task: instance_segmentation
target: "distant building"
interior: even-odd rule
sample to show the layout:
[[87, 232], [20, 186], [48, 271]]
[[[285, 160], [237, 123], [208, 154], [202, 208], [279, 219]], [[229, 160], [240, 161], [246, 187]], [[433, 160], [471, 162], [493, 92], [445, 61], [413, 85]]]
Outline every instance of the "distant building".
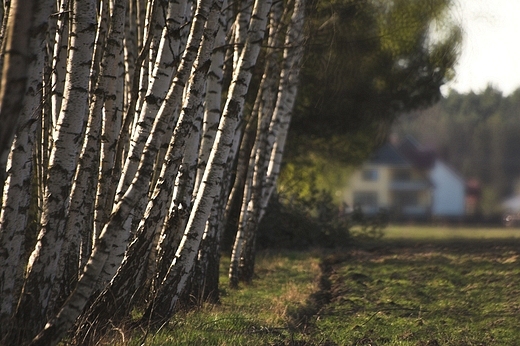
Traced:
[[365, 214], [373, 214], [384, 209], [396, 218], [419, 218], [424, 219], [432, 217], [447, 218], [459, 218], [465, 216], [465, 195], [466, 187], [464, 179], [452, 168], [438, 158], [433, 151], [424, 149], [411, 137], [407, 137], [400, 144], [387, 143], [379, 149], [357, 170], [352, 175], [347, 188], [344, 192], [343, 197], [344, 202], [350, 206], [361, 208]]

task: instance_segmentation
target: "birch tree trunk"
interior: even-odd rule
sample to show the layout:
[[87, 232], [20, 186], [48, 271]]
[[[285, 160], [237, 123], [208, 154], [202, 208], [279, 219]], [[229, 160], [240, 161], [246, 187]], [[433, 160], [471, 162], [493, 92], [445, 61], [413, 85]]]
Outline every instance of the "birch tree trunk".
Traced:
[[11, 146], [14, 136], [25, 93], [27, 81], [27, 67], [29, 60], [29, 45], [30, 31], [33, 12], [36, 1], [32, 1], [24, 6], [21, 0], [13, 0], [10, 7], [6, 30], [6, 43], [3, 64], [0, 94], [0, 158], [5, 158]]
[[52, 132], [57, 123], [57, 118], [60, 113], [62, 102], [66, 77], [69, 34], [69, 17], [70, 9], [69, 0], [62, 0], [60, 5], [53, 45], [53, 54], [51, 66], [51, 113], [49, 117], [49, 123], [52, 124]]
[[[282, 88], [275, 89], [279, 74], [270, 66], [282, 59], [281, 51], [273, 48], [278, 45], [275, 27], [284, 23], [280, 18], [281, 1], [272, 10], [272, 0], [247, 0], [222, 8], [225, 0], [126, 0], [52, 0], [31, 6], [40, 17], [31, 18], [29, 50], [35, 54], [26, 70], [29, 79], [9, 163], [9, 173], [0, 220], [0, 344], [55, 345], [76, 323], [74, 342], [98, 342], [96, 338], [114, 323], [123, 322], [134, 308], [145, 309], [142, 323], [163, 321], [171, 317], [181, 302], [189, 302], [193, 293], [200, 299], [218, 301], [218, 276], [219, 250], [225, 206], [236, 169], [237, 153], [245, 151], [250, 159], [240, 166], [249, 168], [241, 228], [247, 231], [252, 218], [261, 219], [268, 174], [276, 175], [280, 149], [271, 143], [286, 127], [270, 122], [273, 113], [279, 123], [288, 123], [282, 112], [273, 111], [275, 94], [280, 97]], [[273, 51], [276, 56], [266, 58], [265, 76], [247, 125], [257, 131], [253, 152], [243, 132], [246, 125], [243, 117], [248, 91], [257, 89], [258, 79], [251, 82], [262, 47], [270, 10], [272, 14], [267, 52]], [[242, 257], [251, 242], [246, 236], [242, 242]], [[40, 233], [31, 237], [31, 230], [37, 222]]]
[[99, 282], [105, 282], [111, 280], [122, 262], [124, 253], [127, 245], [129, 234], [121, 231], [130, 214], [140, 200], [147, 195], [149, 182], [152, 172], [155, 155], [163, 130], [161, 125], [170, 121], [172, 116], [171, 111], [176, 102], [180, 101], [182, 89], [178, 86], [183, 87], [193, 64], [194, 57], [197, 53], [206, 17], [207, 10], [203, 1], [198, 4], [197, 10], [200, 14], [194, 22], [190, 36], [192, 45], [188, 47], [174, 82], [157, 116], [149, 139], [144, 147], [143, 154], [135, 177], [127, 191], [115, 206], [109, 220], [105, 225], [92, 254], [74, 291], [69, 297], [57, 315], [48, 322], [44, 329], [35, 340], [35, 344], [45, 344], [50, 340], [57, 341], [71, 327], [84, 308], [87, 301], [95, 289], [99, 288]]
[[198, 249], [213, 202], [220, 195], [220, 184], [223, 172], [234, 137], [235, 131], [242, 114], [245, 99], [251, 79], [253, 66], [255, 66], [264, 36], [268, 12], [271, 6], [271, 0], [256, 1], [247, 40], [241, 55], [238, 68], [234, 74], [219, 129], [202, 182], [202, 185], [195, 199], [194, 205], [187, 224], [185, 232], [173, 261], [165, 278], [159, 287], [156, 297], [150, 304], [143, 318], [159, 321], [169, 318], [174, 311], [178, 299], [184, 292], [198, 253]]
[[95, 7], [95, 1], [74, 2], [72, 17], [71, 51], [67, 71], [67, 76], [64, 101], [58, 122], [50, 159], [49, 173], [43, 206], [42, 225], [37, 245], [32, 255], [28, 267], [27, 277], [21, 302], [18, 308], [16, 319], [20, 325], [24, 325], [27, 329], [22, 338], [32, 338], [43, 325], [47, 313], [51, 290], [56, 273], [57, 262], [60, 255], [65, 233], [64, 223], [65, 219], [65, 213], [68, 207], [68, 198], [82, 137], [88, 97], [88, 85], [92, 52], [92, 44], [95, 33]]
[[[207, 82], [207, 89], [203, 123], [202, 138], [199, 151], [196, 177], [193, 195], [196, 196], [200, 185], [215, 138], [221, 114], [221, 104], [224, 60], [225, 56], [225, 42], [227, 30], [227, 14], [223, 13], [221, 19], [220, 30], [217, 35]], [[211, 211], [211, 215], [207, 223], [197, 261], [197, 268], [195, 272], [190, 295], [196, 297], [200, 301], [210, 301], [215, 302], [219, 301], [218, 292], [218, 274], [220, 259], [220, 238], [221, 232], [220, 223], [221, 209], [214, 205]], [[218, 200], [220, 205], [222, 203], [224, 190]], [[227, 1], [223, 1], [223, 8], [227, 8]], [[209, 280], [206, 280], [208, 273], [211, 273]], [[180, 238], [175, 243], [180, 243]]]
[[[114, 109], [105, 107], [103, 113], [103, 108], [110, 95], [115, 95], [116, 80], [118, 76], [118, 68], [119, 60], [122, 56], [122, 45], [126, 8], [125, 2], [115, 2], [110, 24], [110, 28], [100, 64], [98, 79], [93, 88], [94, 92], [90, 103], [89, 116], [83, 147], [78, 164], [70, 197], [70, 204], [65, 228], [66, 234], [66, 252], [60, 258], [57, 277], [63, 281], [59, 285], [63, 297], [67, 297], [71, 292], [84, 265], [90, 255], [93, 242], [92, 230], [94, 205], [98, 175], [101, 125], [103, 116], [111, 121], [114, 116]], [[64, 273], [63, 278], [60, 273]]]
[[[199, 3], [200, 7], [196, 15], [189, 46], [200, 41], [200, 34], [195, 32], [202, 29], [207, 18], [207, 25], [197, 59], [194, 64], [186, 102], [180, 117], [179, 123], [174, 134], [170, 148], [167, 154], [167, 160], [162, 171], [161, 176], [148, 205], [144, 216], [138, 227], [135, 238], [126, 252], [125, 257], [115, 277], [87, 313], [84, 318], [102, 328], [106, 319], [127, 314], [132, 307], [135, 300], [140, 298], [147, 266], [143, 261], [149, 256], [155, 232], [160, 232], [160, 227], [168, 209], [168, 202], [172, 200], [174, 178], [177, 173], [181, 157], [186, 153], [185, 147], [186, 143], [191, 144], [194, 154], [198, 146], [197, 122], [200, 131], [201, 118], [196, 119], [197, 114], [202, 114], [201, 109], [203, 90], [210, 54], [213, 48], [214, 37], [218, 28], [218, 19], [220, 15], [220, 7], [214, 5], [208, 17], [209, 6], [213, 0], [204, 0]], [[195, 162], [195, 154], [191, 160]], [[190, 167], [193, 175], [194, 168]], [[193, 132], [194, 137], [190, 138]], [[184, 155], [185, 159], [189, 157]]]
[[[270, 33], [268, 43], [269, 48], [266, 55], [266, 62], [255, 104], [253, 108], [252, 120], [257, 120], [256, 133], [253, 146], [249, 143], [253, 138], [249, 138], [252, 134], [251, 130], [246, 132], [247, 137], [243, 141], [244, 146], [240, 152], [233, 194], [237, 197], [239, 191], [243, 188], [242, 201], [235, 240], [232, 253], [229, 271], [230, 287], [236, 288], [243, 272], [239, 266], [246, 240], [249, 236], [249, 223], [254, 223], [255, 211], [261, 192], [261, 180], [264, 176], [263, 171], [266, 153], [266, 136], [273, 111], [277, 85], [277, 78], [279, 71], [275, 47], [280, 46], [279, 29], [283, 10], [281, 2], [273, 5], [270, 21]], [[230, 211], [233, 205], [229, 205]]]
[[269, 131], [268, 146], [270, 153], [270, 157], [263, 190], [259, 213], [260, 221], [265, 213], [270, 198], [275, 188], [280, 171], [285, 144], [294, 107], [298, 90], [299, 75], [301, 68], [301, 63], [304, 53], [304, 41], [303, 30], [306, 0], [296, 0], [289, 30], [287, 34], [282, 71], [277, 101]]
[[[270, 133], [265, 139], [260, 138], [258, 151], [254, 154], [256, 158], [253, 169], [251, 194], [249, 200], [243, 202], [248, 204], [244, 209], [246, 211], [242, 226], [244, 227], [243, 234], [243, 243], [240, 252], [240, 256], [236, 256], [234, 260], [240, 259], [238, 279], [248, 282], [252, 279], [254, 272], [256, 235], [259, 223], [264, 214], [268, 200], [274, 188], [279, 171], [279, 167], [296, 95], [300, 63], [303, 53], [303, 42], [304, 0], [296, 0], [293, 12], [285, 40], [282, 71], [275, 109], [268, 132], [265, 127], [260, 133]], [[269, 168], [266, 164], [266, 159], [270, 156]], [[272, 163], [276, 157], [277, 167]], [[233, 276], [235, 284], [237, 279]]]
[[[166, 25], [162, 31], [161, 39], [157, 47], [158, 52], [151, 55], [158, 61], [154, 65], [152, 73], [148, 79], [148, 87], [142, 108], [130, 144], [130, 148], [123, 172], [123, 176], [120, 181], [118, 188], [118, 199], [125, 193], [135, 176], [142, 151], [151, 131], [156, 116], [166, 95], [179, 58], [180, 40], [178, 33], [185, 22], [185, 15], [187, 4], [187, 0], [177, 0], [175, 1], [170, 1], [167, 14]], [[157, 23], [152, 23], [151, 27], [154, 28]], [[152, 35], [152, 45], [154, 41]], [[153, 46], [149, 49], [153, 51]]]
[[[202, 14], [195, 18], [190, 35], [190, 42], [185, 52], [180, 66], [165, 100], [160, 108], [153, 126], [151, 134], [144, 147], [143, 154], [140, 161], [136, 177], [124, 197], [135, 202], [129, 210], [130, 213], [135, 210], [139, 203], [147, 198], [149, 186], [151, 182], [149, 178], [153, 176], [154, 163], [159, 147], [161, 140], [165, 133], [165, 125], [178, 121], [174, 117], [175, 113], [173, 111], [182, 101], [182, 95], [200, 44], [206, 20], [210, 0], [204, 0], [199, 3], [198, 11]], [[125, 227], [125, 231], [117, 233], [118, 237], [113, 246], [111, 253], [106, 262], [103, 271], [110, 274], [105, 277], [106, 280], [111, 280], [123, 258], [128, 240], [128, 234], [130, 230]], [[134, 216], [141, 218], [141, 213], [134, 213]]]
[[13, 311], [14, 305], [19, 296], [22, 285], [23, 271], [27, 257], [24, 252], [25, 244], [25, 238], [29, 221], [29, 213], [32, 194], [26, 192], [33, 190], [31, 180], [33, 176], [33, 149], [36, 138], [38, 120], [36, 115], [42, 104], [42, 76], [45, 58], [47, 26], [50, 16], [55, 6], [53, 0], [36, 2], [34, 6], [34, 16], [29, 30], [34, 33], [29, 39], [29, 48], [27, 52], [29, 64], [27, 68], [28, 83], [24, 93], [24, 100], [20, 112], [16, 134], [9, 157], [7, 169], [7, 178], [2, 201], [2, 209], [0, 217], [0, 257], [0, 335], [5, 335], [9, 329], [9, 320]]
[[[206, 166], [210, 151], [213, 145], [221, 113], [221, 106], [223, 75], [223, 69], [225, 53], [225, 48], [227, 29], [227, 22], [224, 13], [220, 18], [220, 28], [215, 39], [214, 49], [212, 53], [210, 66], [207, 78], [206, 95], [202, 133], [203, 137], [200, 145], [197, 172], [194, 195], [196, 193]], [[227, 8], [227, 1], [223, 0], [223, 8]]]

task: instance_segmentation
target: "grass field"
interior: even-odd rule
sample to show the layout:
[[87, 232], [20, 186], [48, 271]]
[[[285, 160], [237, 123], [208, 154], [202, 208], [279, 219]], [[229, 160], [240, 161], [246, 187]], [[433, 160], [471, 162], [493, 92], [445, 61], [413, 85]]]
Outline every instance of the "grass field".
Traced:
[[444, 240], [448, 240], [461, 238], [466, 239], [493, 239], [516, 238], [520, 238], [520, 228], [493, 227], [495, 228], [481, 227], [453, 226], [436, 226], [414, 225], [399, 226], [393, 225], [389, 225], [384, 231], [384, 239], [418, 239], [429, 240], [433, 239]]
[[[402, 226], [390, 226], [382, 240], [360, 247], [334, 251], [317, 250], [306, 252], [285, 251], [259, 253], [257, 265], [257, 276], [251, 285], [244, 285], [238, 290], [227, 289], [226, 262], [222, 265], [222, 300], [220, 305], [205, 305], [196, 311], [178, 314], [168, 325], [148, 336], [144, 344], [149, 345], [351, 345], [520, 345], [520, 331], [518, 327], [520, 310], [520, 229], [484, 229]], [[141, 333], [131, 335], [119, 332], [110, 339], [110, 344], [141, 345], [144, 339]]]

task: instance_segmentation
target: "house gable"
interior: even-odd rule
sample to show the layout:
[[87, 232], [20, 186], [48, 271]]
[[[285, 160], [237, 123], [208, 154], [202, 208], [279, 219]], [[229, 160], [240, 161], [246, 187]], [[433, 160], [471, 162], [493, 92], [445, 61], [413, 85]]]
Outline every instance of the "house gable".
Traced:
[[436, 216], [445, 217], [460, 217], [464, 215], [466, 210], [465, 199], [466, 190], [465, 186], [465, 182], [460, 175], [455, 172], [450, 166], [440, 160], [436, 160], [435, 164], [430, 173], [430, 178], [435, 187], [433, 191], [432, 215]]

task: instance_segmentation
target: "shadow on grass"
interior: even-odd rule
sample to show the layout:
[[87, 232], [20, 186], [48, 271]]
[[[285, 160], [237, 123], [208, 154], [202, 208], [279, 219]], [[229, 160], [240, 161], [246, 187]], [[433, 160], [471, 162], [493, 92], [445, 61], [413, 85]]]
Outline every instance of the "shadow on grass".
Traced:
[[[479, 239], [385, 239], [357, 244], [351, 248], [339, 249], [324, 256], [321, 260], [317, 291], [311, 294], [305, 303], [289, 313], [289, 326], [296, 333], [307, 335], [305, 345], [402, 345], [438, 345], [442, 344], [497, 345], [515, 340], [516, 331], [509, 327], [520, 308], [518, 304], [511, 305], [507, 299], [503, 301], [497, 298], [519, 296], [516, 287], [516, 265], [520, 260], [520, 239], [493, 238]], [[298, 343], [286, 343], [286, 345], [301, 345]]]
[[463, 345], [503, 345], [518, 344], [519, 338], [516, 316], [519, 312], [520, 286], [520, 239], [471, 239], [383, 239], [340, 250], [323, 259], [320, 282], [324, 282], [319, 291], [309, 298], [306, 311], [315, 315], [307, 318], [306, 330], [326, 337], [329, 345]]

